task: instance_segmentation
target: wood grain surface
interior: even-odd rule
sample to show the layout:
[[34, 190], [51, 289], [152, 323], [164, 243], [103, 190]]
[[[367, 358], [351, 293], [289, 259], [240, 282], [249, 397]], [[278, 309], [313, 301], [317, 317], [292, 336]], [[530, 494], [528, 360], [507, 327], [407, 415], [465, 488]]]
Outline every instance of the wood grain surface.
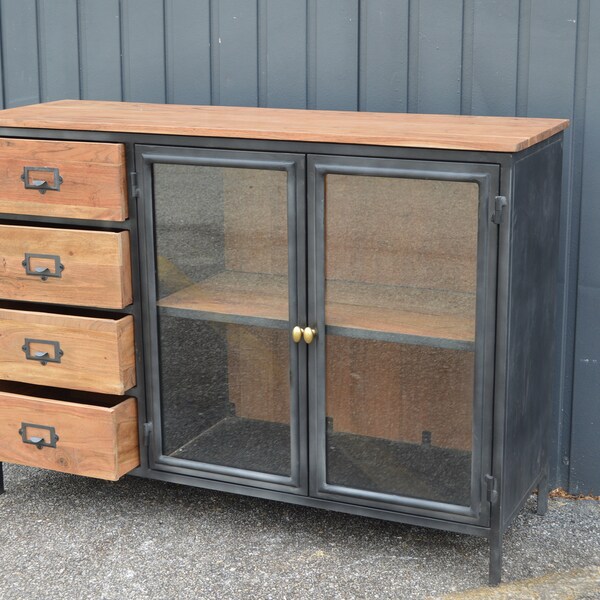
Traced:
[[0, 112], [0, 127], [8, 127], [102, 131], [257, 139], [284, 140], [448, 149], [511, 152], [522, 150], [552, 136], [568, 127], [569, 121], [565, 119], [511, 117], [460, 116], [421, 114], [351, 112], [215, 106], [192, 106], [72, 100], [63, 100], [43, 104], [8, 109]]
[[[458, 341], [473, 342], [475, 335], [475, 322], [474, 315], [475, 295], [445, 290], [406, 288], [351, 282], [328, 281], [327, 285], [326, 324], [332, 326], [445, 339]], [[159, 301], [159, 306], [218, 314], [271, 319], [284, 323], [288, 321], [287, 278], [283, 276], [225, 271], [202, 282], [185, 288]]]
[[393, 440], [421, 444], [424, 430], [430, 432], [432, 446], [468, 450], [472, 445], [472, 420], [474, 373], [474, 356], [472, 352], [349, 338], [329, 335], [327, 339], [326, 394], [326, 414], [333, 419], [333, 430]]
[[386, 177], [328, 174], [325, 178], [325, 274], [328, 281], [333, 280], [400, 286], [404, 288], [423, 288], [472, 293], [476, 291], [479, 205], [479, 185], [473, 182], [429, 180], [400, 177]]
[[[6, 299], [120, 309], [132, 303], [131, 265], [129, 232], [111, 232], [0, 225], [0, 297]], [[60, 277], [49, 277], [44, 281], [37, 275], [27, 275], [23, 264], [26, 254], [56, 256], [64, 267]], [[56, 270], [56, 259], [34, 256], [29, 258], [29, 271], [39, 268], [49, 268], [53, 274]]]
[[[393, 343], [328, 335], [326, 345], [326, 390], [327, 416], [332, 418], [334, 431], [420, 444], [424, 431], [430, 432], [432, 446], [470, 450], [472, 445], [472, 420], [474, 373], [474, 352]], [[227, 325], [229, 399], [235, 406], [236, 416], [286, 424], [290, 423], [289, 338], [283, 330]]]
[[[127, 315], [117, 319], [85, 317], [28, 311], [0, 309], [0, 379], [112, 394], [122, 394], [135, 385], [135, 358], [133, 332], [133, 316]], [[26, 355], [22, 348], [26, 338], [59, 342], [63, 354], [60, 363], [49, 362], [44, 366], [38, 361], [26, 359]], [[36, 343], [32, 345], [32, 351], [53, 351], [48, 344]]]
[[[139, 456], [137, 414], [137, 402], [135, 398], [105, 397], [99, 398], [99, 405], [78, 402], [76, 394], [71, 402], [30, 395], [19, 391], [14, 385], [8, 392], [0, 388], [0, 461], [38, 467], [68, 473], [109, 480], [116, 480], [139, 465]], [[33, 445], [24, 443], [19, 432], [24, 423], [55, 428], [57, 437], [56, 448], [44, 447], [40, 449]], [[42, 427], [26, 427], [26, 439], [37, 436], [49, 442], [50, 432]]]
[[[19, 214], [56, 217], [124, 221], [127, 217], [127, 206], [125, 152], [123, 144], [56, 141], [24, 140], [0, 138], [0, 213]], [[21, 178], [25, 167], [58, 168], [63, 181], [59, 191], [48, 190], [42, 195], [38, 189], [26, 189]], [[42, 171], [31, 171], [29, 180], [49, 178], [49, 183], [53, 183], [55, 175]]]

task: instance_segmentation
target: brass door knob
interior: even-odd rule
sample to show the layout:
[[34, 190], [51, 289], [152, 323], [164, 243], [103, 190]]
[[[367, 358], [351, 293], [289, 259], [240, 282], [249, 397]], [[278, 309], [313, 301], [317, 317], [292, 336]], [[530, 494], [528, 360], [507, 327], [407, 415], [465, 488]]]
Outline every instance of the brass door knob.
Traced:
[[292, 331], [292, 338], [295, 343], [299, 343], [302, 340], [304, 332], [304, 329], [300, 328], [299, 326], [295, 326]]
[[317, 333], [316, 329], [315, 329], [308, 327], [303, 330], [303, 338], [306, 344], [310, 344], [314, 339], [316, 337]]

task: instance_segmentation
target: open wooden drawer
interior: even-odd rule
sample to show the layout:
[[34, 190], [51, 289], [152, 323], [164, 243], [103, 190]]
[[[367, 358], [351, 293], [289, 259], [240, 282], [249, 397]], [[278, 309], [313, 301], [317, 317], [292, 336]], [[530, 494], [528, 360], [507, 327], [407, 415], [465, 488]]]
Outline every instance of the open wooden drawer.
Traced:
[[8, 382], [0, 382], [0, 461], [115, 481], [139, 465], [139, 451], [136, 398], [104, 395], [33, 386]]
[[103, 315], [99, 317], [92, 317], [0, 308], [0, 379], [110, 394], [123, 394], [136, 384], [133, 317], [129, 315]]
[[59, 228], [0, 225], [0, 297], [10, 300], [120, 309], [132, 303], [131, 265], [129, 232], [94, 231]]

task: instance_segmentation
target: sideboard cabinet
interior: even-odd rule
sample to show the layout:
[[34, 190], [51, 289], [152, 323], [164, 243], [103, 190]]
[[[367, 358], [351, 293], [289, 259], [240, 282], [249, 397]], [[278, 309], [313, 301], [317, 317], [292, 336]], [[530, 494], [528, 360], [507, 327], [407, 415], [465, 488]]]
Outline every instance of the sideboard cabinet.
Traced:
[[191, 107], [79, 101], [63, 101], [0, 111], [0, 460], [113, 480], [130, 471], [140, 476], [487, 537], [491, 546], [490, 582], [500, 580], [502, 534], [532, 491], [539, 489], [538, 510], [544, 512], [547, 495], [547, 437], [553, 382], [551, 374], [561, 179], [562, 120], [353, 113], [222, 107]]

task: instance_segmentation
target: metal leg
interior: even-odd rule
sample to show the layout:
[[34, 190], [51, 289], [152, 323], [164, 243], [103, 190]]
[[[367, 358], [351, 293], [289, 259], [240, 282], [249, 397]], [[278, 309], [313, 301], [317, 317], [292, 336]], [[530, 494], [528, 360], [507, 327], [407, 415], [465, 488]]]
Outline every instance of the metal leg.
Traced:
[[499, 529], [491, 528], [489, 540], [490, 553], [489, 576], [489, 586], [495, 586], [499, 585], [501, 581], [502, 561], [502, 534]]
[[4, 488], [3, 469], [3, 464], [4, 463], [0, 462], [0, 494], [4, 493], [5, 489]]
[[537, 514], [541, 516], [545, 515], [547, 511], [548, 503], [549, 487], [548, 468], [544, 469], [544, 473], [540, 479], [538, 486], [537, 509]]

